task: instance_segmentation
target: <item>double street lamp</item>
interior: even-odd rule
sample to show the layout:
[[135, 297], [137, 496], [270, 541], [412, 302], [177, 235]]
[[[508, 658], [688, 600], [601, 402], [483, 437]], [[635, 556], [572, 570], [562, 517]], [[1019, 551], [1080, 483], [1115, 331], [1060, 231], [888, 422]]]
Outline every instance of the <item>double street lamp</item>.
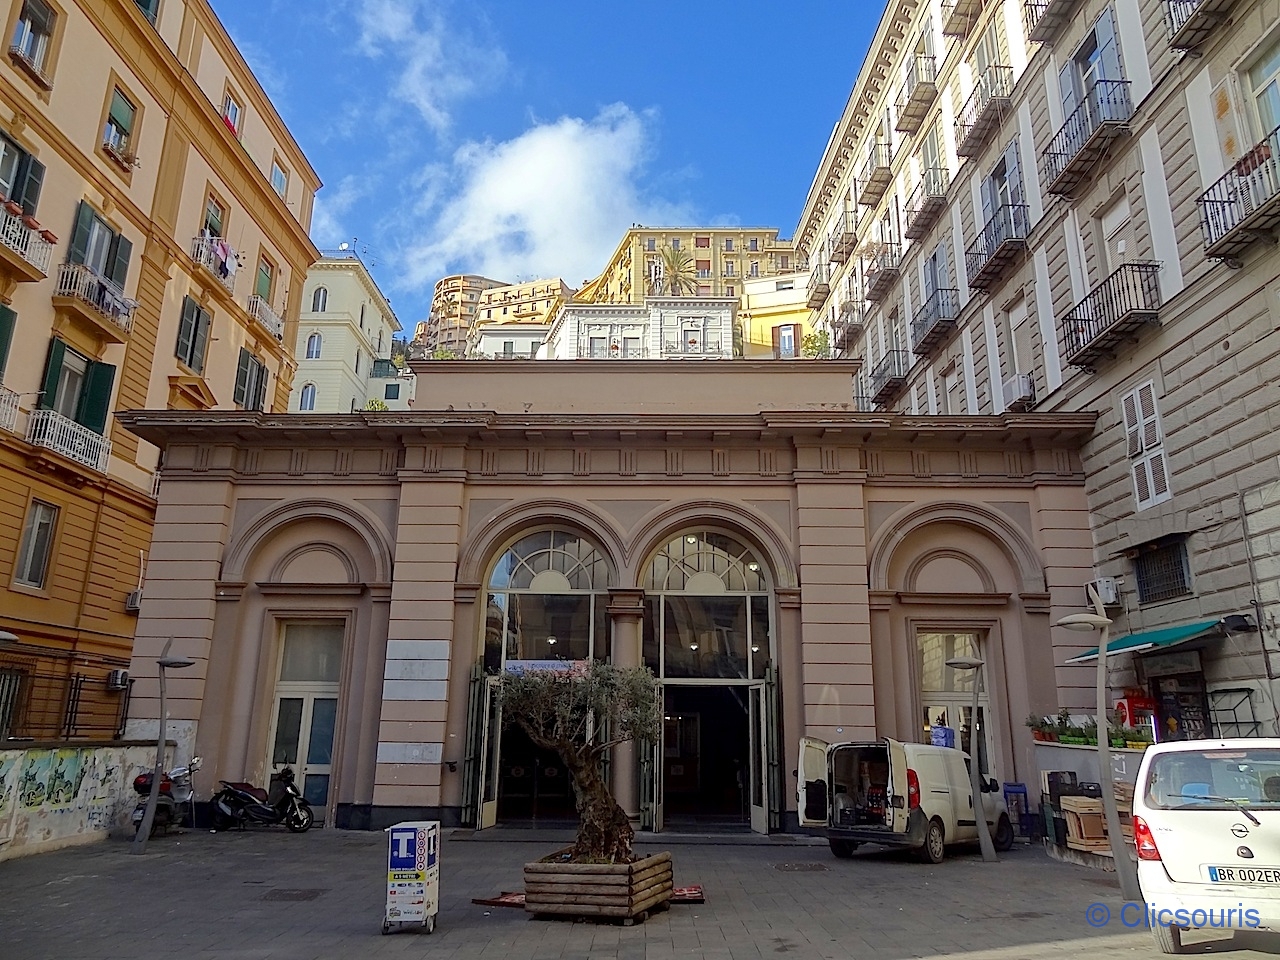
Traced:
[[979, 767], [979, 736], [985, 736], [985, 730], [979, 732], [979, 691], [984, 661], [976, 657], [962, 656], [946, 660], [946, 666], [959, 670], [973, 671], [973, 696], [970, 721], [970, 763], [971, 799], [983, 861], [994, 862], [998, 860], [986, 818], [985, 805], [982, 798], [982, 779]]
[[163, 774], [167, 719], [165, 678], [167, 669], [178, 669], [192, 666], [195, 661], [186, 657], [169, 657], [169, 651], [173, 641], [171, 637], [166, 643], [157, 662], [159, 683], [159, 716], [156, 759], [149, 793], [142, 821], [139, 826], [129, 852], [133, 854], [143, 854], [153, 826]]

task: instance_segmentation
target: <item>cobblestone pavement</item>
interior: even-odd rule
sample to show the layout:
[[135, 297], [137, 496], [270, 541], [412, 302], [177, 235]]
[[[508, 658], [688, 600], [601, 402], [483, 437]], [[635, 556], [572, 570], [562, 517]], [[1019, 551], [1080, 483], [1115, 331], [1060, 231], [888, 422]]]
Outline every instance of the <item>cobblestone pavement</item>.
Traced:
[[[556, 848], [554, 841], [478, 842], [459, 832], [442, 843], [442, 910], [433, 936], [415, 930], [380, 936], [385, 852], [383, 834], [319, 831], [300, 836], [263, 831], [214, 835], [196, 831], [153, 840], [145, 857], [128, 856], [126, 841], [114, 841], [0, 863], [0, 959], [94, 960], [98, 958], [212, 960], [428, 957], [462, 960], [522, 960], [608, 958], [635, 960], [782, 958], [897, 958], [955, 956], [986, 960], [1158, 956], [1146, 930], [1126, 930], [1117, 920], [1098, 930], [1085, 922], [1086, 907], [1100, 901], [1118, 918], [1121, 904], [1114, 878], [1050, 860], [1037, 848], [1017, 847], [997, 864], [984, 865], [974, 852], [959, 852], [939, 866], [924, 866], [897, 853], [861, 852], [850, 861], [838, 861], [822, 846], [793, 841], [754, 843], [668, 841], [675, 858], [677, 884], [702, 883], [707, 903], [674, 907], [638, 926], [530, 920], [518, 909], [473, 906], [470, 899], [521, 888], [521, 864]], [[1203, 934], [1198, 952], [1240, 958], [1280, 954], [1280, 935], [1252, 934], [1223, 939]]]

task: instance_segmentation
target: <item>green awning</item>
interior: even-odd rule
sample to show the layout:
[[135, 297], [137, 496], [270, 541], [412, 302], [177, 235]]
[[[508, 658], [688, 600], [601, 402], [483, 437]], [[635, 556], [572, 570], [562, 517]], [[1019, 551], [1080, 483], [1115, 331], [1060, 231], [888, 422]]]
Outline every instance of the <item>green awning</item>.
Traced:
[[[1108, 657], [1121, 652], [1139, 653], [1168, 648], [1212, 634], [1222, 634], [1221, 620], [1207, 621], [1170, 627], [1157, 630], [1131, 634], [1108, 641], [1107, 650]], [[1096, 661], [1098, 654], [1098, 647], [1065, 661], [1068, 665]]]

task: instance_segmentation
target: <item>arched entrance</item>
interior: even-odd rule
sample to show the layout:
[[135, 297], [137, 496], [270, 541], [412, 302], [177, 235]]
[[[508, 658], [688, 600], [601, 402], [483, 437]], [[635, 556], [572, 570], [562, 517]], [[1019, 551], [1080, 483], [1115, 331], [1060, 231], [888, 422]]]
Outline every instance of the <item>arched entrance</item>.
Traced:
[[766, 569], [753, 550], [732, 535], [706, 530], [685, 530], [668, 540], [646, 565], [640, 584], [646, 593], [643, 630], [643, 660], [662, 681], [664, 701], [664, 734], [662, 743], [642, 752], [642, 816], [644, 825], [655, 830], [677, 825], [701, 829], [741, 829], [767, 833], [770, 826], [770, 775], [777, 753], [777, 712], [773, 665], [772, 592]]

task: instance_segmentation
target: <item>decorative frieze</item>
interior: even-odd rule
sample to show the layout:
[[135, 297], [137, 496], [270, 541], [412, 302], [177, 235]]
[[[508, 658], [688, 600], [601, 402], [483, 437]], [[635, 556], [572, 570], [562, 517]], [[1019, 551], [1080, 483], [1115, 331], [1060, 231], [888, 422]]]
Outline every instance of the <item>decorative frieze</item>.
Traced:
[[718, 476], [727, 476], [730, 472], [730, 458], [729, 451], [724, 448], [714, 448], [712, 451], [712, 474]]
[[531, 447], [526, 452], [526, 473], [530, 476], [542, 476], [545, 468], [545, 451], [540, 447]]
[[619, 451], [619, 473], [623, 476], [636, 476], [636, 453], [635, 449], [625, 448]]

